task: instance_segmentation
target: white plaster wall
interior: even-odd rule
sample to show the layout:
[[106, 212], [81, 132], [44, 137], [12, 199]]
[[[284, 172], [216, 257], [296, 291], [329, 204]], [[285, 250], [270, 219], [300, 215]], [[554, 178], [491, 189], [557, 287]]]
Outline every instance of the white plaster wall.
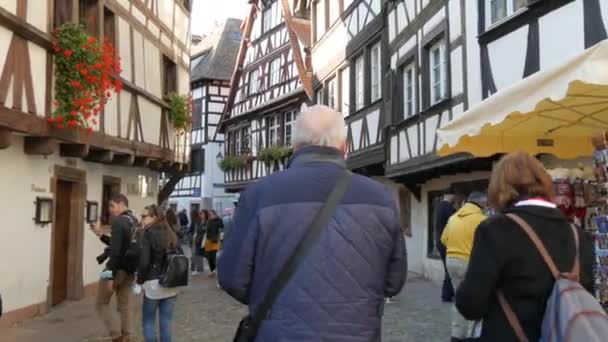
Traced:
[[[29, 66], [31, 69], [34, 92], [35, 106], [36, 112], [38, 116], [45, 116], [45, 107], [46, 83], [46, 67], [47, 63], [46, 58], [46, 50], [33, 43], [28, 42], [27, 44], [29, 49], [30, 59], [31, 64]], [[25, 96], [25, 88], [23, 91], [22, 99], [23, 109], [27, 109], [27, 99]]]
[[171, 28], [173, 27], [173, 18], [174, 14], [175, 0], [159, 0], [159, 17], [164, 24], [168, 27]]
[[0, 6], [9, 12], [16, 15], [16, 9], [17, 1], [19, 0], [0, 0]]
[[161, 61], [161, 57], [159, 49], [147, 39], [144, 39], [145, 53], [145, 58], [146, 90], [156, 96], [160, 98], [162, 97], [161, 80], [161, 70], [160, 65]]
[[525, 63], [527, 46], [528, 26], [525, 26], [487, 45], [493, 75], [497, 90], [502, 89], [512, 84], [517, 82], [523, 78]]
[[[0, 198], [0, 210], [8, 220], [3, 225], [3, 234], [10, 237], [12, 243], [5, 243], [0, 250], [0, 259], [11, 260], [17, 255], [22, 255], [26, 252], [27, 257], [21, 258], [19, 263], [5, 262], [0, 263], [0, 287], [2, 291], [4, 306], [6, 312], [46, 301], [47, 291], [49, 283], [51, 258], [50, 254], [51, 244], [51, 226], [36, 226], [33, 221], [35, 207], [34, 202], [36, 197], [51, 197], [50, 189], [51, 179], [54, 175], [54, 165], [67, 166], [66, 158], [62, 158], [57, 154], [48, 157], [24, 155], [23, 150], [23, 138], [15, 137], [13, 144], [9, 149], [0, 150], [0, 161], [11, 160], [11, 167], [0, 167], [0, 187], [5, 195]], [[102, 196], [102, 179], [104, 174], [122, 178], [122, 191], [129, 199], [131, 207], [136, 213], [140, 213], [144, 206], [155, 201], [157, 189], [157, 173], [145, 169], [122, 167], [78, 161], [75, 168], [86, 171], [87, 193], [86, 200], [97, 201], [101, 204]], [[95, 257], [103, 250], [103, 244], [89, 231], [88, 224], [80, 228], [84, 230], [83, 271], [84, 285], [94, 283], [98, 278], [102, 267], [97, 264]], [[150, 176], [152, 181], [147, 188], [152, 191], [149, 197], [144, 198], [126, 193], [127, 184], [138, 184], [138, 175]], [[13, 181], [18, 173], [20, 181]], [[38, 192], [34, 192], [32, 187], [36, 188]]]
[[[118, 126], [117, 125], [118, 121], [119, 101], [119, 95], [114, 93], [110, 98], [106, 104], [104, 111], [104, 119], [106, 120], [104, 123], [105, 134], [115, 136], [119, 136]], [[128, 111], [125, 111], [123, 115], [128, 116]]]
[[154, 144], [158, 144], [160, 135], [161, 113], [161, 109], [156, 105], [152, 103], [146, 99], [142, 97], [138, 97], [141, 119], [144, 138], [146, 142]]
[[132, 67], [131, 48], [130, 25], [123, 19], [117, 16], [118, 20], [118, 42], [119, 54], [121, 58], [121, 70], [122, 68], [121, 76], [126, 79], [132, 82]]
[[556, 10], [540, 18], [539, 23], [540, 59], [540, 65], [543, 70], [554, 66], [575, 56], [584, 50], [584, 38], [583, 1], [575, 1]]
[[[141, 33], [140, 34], [137, 30], [133, 30], [133, 46], [134, 52], [135, 84], [140, 87], [145, 88], [145, 82], [146, 78], [145, 71], [145, 64], [146, 64], [144, 52], [143, 41], [144, 39]], [[159, 65], [160, 67], [160, 60], [158, 60]]]
[[31, 24], [40, 30], [44, 32], [48, 32], [48, 7], [49, 1], [28, 1], [27, 12], [27, 22]]
[[189, 70], [178, 65], [177, 68], [178, 76], [177, 74], [178, 80], [178, 92], [181, 94], [188, 94], [190, 90], [190, 77]]
[[466, 21], [466, 40], [467, 58], [466, 62], [467, 68], [467, 91], [469, 108], [473, 107], [477, 103], [481, 102], [482, 98], [481, 83], [481, 73], [480, 50], [477, 38], [478, 10], [478, 5], [476, 1], [465, 1]]
[[449, 23], [450, 41], [453, 41], [462, 35], [461, 23], [462, 19], [461, 14], [460, 0], [449, 0], [449, 8], [448, 6], [449, 14]]

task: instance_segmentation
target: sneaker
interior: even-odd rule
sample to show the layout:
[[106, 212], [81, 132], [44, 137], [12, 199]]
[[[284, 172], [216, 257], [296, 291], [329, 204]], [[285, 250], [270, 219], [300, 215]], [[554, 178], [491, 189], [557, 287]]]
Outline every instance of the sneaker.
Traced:
[[394, 299], [393, 301], [392, 297], [389, 297], [385, 299], [385, 301], [387, 304], [391, 304], [394, 303]]
[[198, 274], [198, 272], [197, 271], [194, 271], [190, 274], [193, 276], [199, 275]]

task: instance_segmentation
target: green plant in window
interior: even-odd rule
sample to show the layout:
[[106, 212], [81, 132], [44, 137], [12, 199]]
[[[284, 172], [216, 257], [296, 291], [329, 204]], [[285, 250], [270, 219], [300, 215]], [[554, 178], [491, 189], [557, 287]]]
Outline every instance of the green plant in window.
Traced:
[[226, 155], [220, 162], [219, 160], [219, 165], [220, 169], [224, 172], [240, 169], [249, 166], [252, 160], [251, 155]]
[[257, 155], [257, 159], [263, 162], [268, 165], [276, 161], [282, 161], [288, 158], [292, 155], [293, 151], [292, 147], [284, 146], [270, 146], [260, 150]]

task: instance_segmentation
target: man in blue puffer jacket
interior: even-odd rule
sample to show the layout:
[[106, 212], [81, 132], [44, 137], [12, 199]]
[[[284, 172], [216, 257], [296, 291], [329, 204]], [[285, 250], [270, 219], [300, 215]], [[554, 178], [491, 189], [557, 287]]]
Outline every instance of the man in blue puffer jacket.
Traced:
[[[384, 185], [365, 177], [354, 174], [346, 192], [329, 223], [281, 293], [258, 331], [256, 342], [298, 341], [367, 342], [380, 341], [384, 298], [399, 294], [408, 273], [404, 238], [401, 230], [397, 204]], [[247, 305], [252, 313], [258, 308], [270, 285], [302, 238], [345, 168], [344, 153], [346, 146], [345, 122], [342, 115], [325, 106], [313, 106], [301, 113], [296, 120], [293, 140], [295, 152], [286, 170], [266, 177], [249, 187], [241, 196], [235, 214], [233, 230], [225, 243], [225, 251], [220, 261], [219, 281], [223, 289], [240, 302]]]

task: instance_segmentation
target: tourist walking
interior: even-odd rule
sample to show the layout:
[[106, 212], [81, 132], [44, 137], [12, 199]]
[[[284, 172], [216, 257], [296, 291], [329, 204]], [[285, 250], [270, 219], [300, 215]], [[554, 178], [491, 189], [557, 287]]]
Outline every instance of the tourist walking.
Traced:
[[444, 273], [444, 278], [442, 286], [441, 298], [443, 302], [452, 302], [454, 295], [454, 288], [447, 269], [446, 258], [446, 248], [441, 241], [441, 237], [444, 229], [450, 217], [456, 213], [456, 203], [458, 199], [454, 191], [450, 189], [443, 197], [441, 201], [439, 202], [435, 211], [435, 242], [443, 263]]
[[152, 205], [146, 207], [142, 216], [142, 223], [144, 227], [144, 232], [141, 241], [139, 265], [137, 272], [137, 284], [142, 286], [144, 294], [142, 312], [143, 329], [145, 342], [158, 342], [156, 331], [156, 318], [158, 314], [160, 342], [171, 342], [172, 336], [173, 315], [178, 292], [175, 288], [165, 288], [159, 284], [159, 280], [163, 275], [166, 265], [168, 251], [178, 248], [178, 239], [176, 234], [166, 223], [158, 206]]
[[178, 237], [178, 241], [181, 241], [183, 234], [179, 220], [178, 214], [176, 214], [175, 209], [171, 208], [165, 211], [165, 221]]
[[223, 228], [223, 222], [221, 218], [219, 218], [215, 210], [209, 210], [209, 217], [206, 223], [206, 231], [204, 247], [205, 252], [205, 256], [207, 260], [209, 267], [210, 272], [209, 277], [211, 278], [215, 277], [216, 271], [216, 261], [217, 253], [220, 248], [220, 235]]
[[203, 209], [198, 215], [198, 217], [194, 235], [192, 250], [191, 270], [193, 276], [197, 275], [204, 272], [204, 264], [205, 250], [204, 248], [205, 228], [209, 218], [209, 210]]
[[[234, 226], [226, 241], [219, 268], [219, 280], [223, 289], [240, 302], [249, 306], [250, 316], [244, 319], [239, 330], [239, 336], [249, 336], [258, 341], [380, 341], [384, 299], [396, 295], [404, 285], [407, 271], [405, 243], [394, 198], [383, 185], [369, 178], [349, 173], [345, 165], [346, 135], [343, 115], [325, 106], [313, 106], [298, 115], [293, 138], [294, 154], [286, 170], [268, 176], [249, 186], [241, 195], [234, 219]], [[286, 274], [286, 264], [293, 272], [286, 282], [277, 279], [277, 274]], [[296, 250], [303, 251], [294, 257], [300, 262], [288, 263]], [[310, 245], [310, 249], [297, 248]]]
[[[136, 219], [128, 207], [128, 199], [123, 194], [116, 194], [108, 201], [109, 213], [113, 217], [106, 270], [102, 272], [97, 291], [96, 309], [113, 341], [127, 342], [132, 334], [129, 307], [129, 301], [134, 278], [134, 272], [137, 266], [137, 261], [126, 257], [138, 224]], [[115, 293], [117, 310], [120, 316], [120, 328], [115, 326], [114, 310], [110, 310], [110, 300]], [[102, 234], [99, 224], [93, 224], [92, 229], [100, 238]]]
[[[467, 201], [449, 220], [445, 228], [441, 237], [441, 241], [446, 248], [446, 261], [448, 272], [454, 287], [456, 290], [464, 278], [473, 244], [475, 232], [480, 223], [488, 217], [483, 213], [487, 208], [487, 198], [486, 194], [479, 192], [473, 192], [468, 197]], [[466, 320], [458, 311], [454, 304], [452, 315], [452, 325], [451, 330], [452, 342], [466, 341], [467, 338], [473, 338], [475, 334], [474, 332], [475, 322]]]
[[[550, 200], [553, 196], [553, 183], [542, 164], [530, 155], [523, 153], [512, 153], [502, 158], [492, 172], [488, 194], [490, 205], [500, 213], [482, 222], [477, 229], [466, 275], [456, 294], [456, 305], [461, 314], [469, 320], [482, 320], [481, 341], [502, 342], [518, 340], [498, 300], [497, 291], [501, 291], [512, 308], [523, 329], [524, 333], [530, 341], [538, 341], [541, 333], [541, 325], [547, 302], [556, 280], [532, 241], [518, 224], [505, 214], [516, 215], [528, 224], [544, 245], [560, 271], [569, 272], [573, 267], [576, 257], [575, 237], [567, 219]], [[591, 240], [579, 229], [580, 250], [580, 282], [590, 292], [592, 288], [592, 267], [593, 261]]]

